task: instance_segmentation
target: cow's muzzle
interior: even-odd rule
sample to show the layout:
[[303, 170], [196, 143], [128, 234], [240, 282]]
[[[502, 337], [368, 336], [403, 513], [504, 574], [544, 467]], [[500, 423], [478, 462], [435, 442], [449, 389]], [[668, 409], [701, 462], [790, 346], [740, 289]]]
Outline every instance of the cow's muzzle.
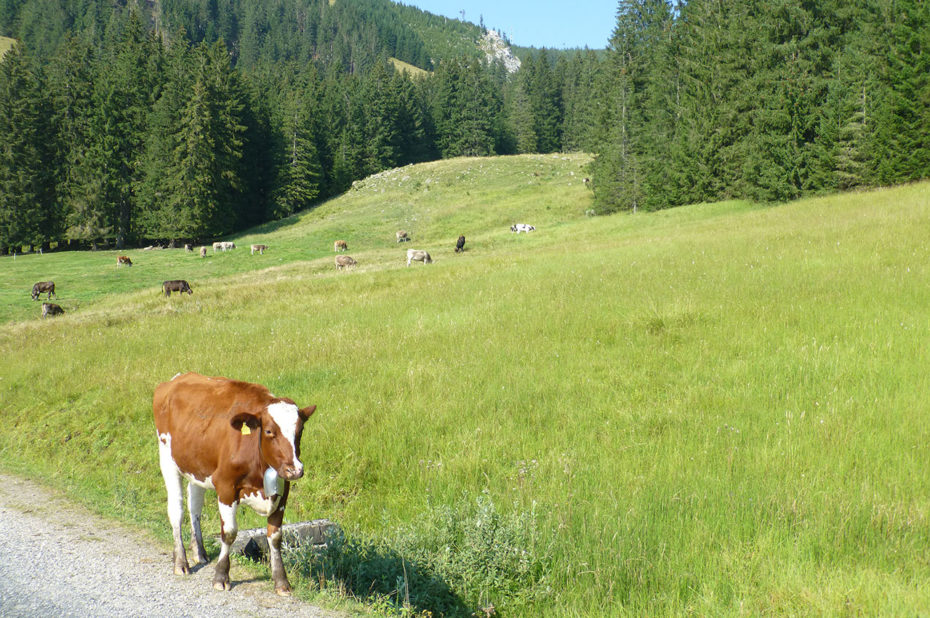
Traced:
[[300, 462], [296, 462], [293, 466], [288, 466], [283, 469], [280, 474], [281, 477], [289, 481], [294, 481], [302, 478], [304, 471], [303, 466]]

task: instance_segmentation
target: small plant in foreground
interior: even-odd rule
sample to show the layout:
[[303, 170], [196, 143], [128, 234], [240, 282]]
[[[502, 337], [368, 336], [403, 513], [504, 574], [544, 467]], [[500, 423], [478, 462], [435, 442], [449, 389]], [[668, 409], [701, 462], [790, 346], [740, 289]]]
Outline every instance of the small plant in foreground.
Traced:
[[465, 496], [454, 504], [432, 507], [413, 523], [395, 528], [391, 538], [373, 540], [336, 531], [330, 538], [327, 549], [320, 553], [306, 552], [292, 556], [293, 568], [300, 570], [310, 581], [319, 581], [321, 587], [331, 583], [344, 585], [353, 595], [375, 601], [383, 612], [385, 599], [389, 599], [400, 615], [435, 615], [458, 616], [482, 615], [531, 602], [545, 587], [551, 552], [539, 545], [535, 510], [503, 514], [486, 493], [473, 500]]

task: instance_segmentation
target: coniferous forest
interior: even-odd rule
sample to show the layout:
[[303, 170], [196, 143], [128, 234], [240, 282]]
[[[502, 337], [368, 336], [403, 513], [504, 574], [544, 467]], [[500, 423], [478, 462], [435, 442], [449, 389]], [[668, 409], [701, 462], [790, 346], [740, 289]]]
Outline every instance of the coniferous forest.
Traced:
[[[0, 253], [40, 247], [206, 240], [288, 215], [348, 189], [353, 181], [391, 167], [440, 158], [531, 152], [585, 151], [595, 153], [590, 175], [599, 213], [646, 210], [734, 197], [776, 202], [811, 194], [904, 182], [930, 175], [930, 66], [930, 8], [918, 0], [800, 1], [620, 0], [616, 26], [605, 53], [590, 51], [527, 53], [516, 74], [461, 48], [470, 26], [382, 0], [163, 0], [154, 2], [78, 0], [0, 0], [0, 34], [19, 40], [0, 63]], [[395, 58], [427, 71], [419, 76], [397, 72], [388, 59]]]

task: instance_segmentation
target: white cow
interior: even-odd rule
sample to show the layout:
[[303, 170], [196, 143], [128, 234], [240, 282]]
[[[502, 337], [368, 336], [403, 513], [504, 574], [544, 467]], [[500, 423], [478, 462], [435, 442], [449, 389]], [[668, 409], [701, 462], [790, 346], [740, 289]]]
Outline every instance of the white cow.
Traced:
[[523, 232], [528, 233], [537, 229], [533, 226], [528, 224], [519, 223], [521, 224], [513, 224], [511, 227], [511, 231], [517, 233]]
[[407, 250], [407, 266], [409, 267], [412, 261], [421, 261], [425, 265], [433, 262], [428, 252], [422, 250], [412, 249]]

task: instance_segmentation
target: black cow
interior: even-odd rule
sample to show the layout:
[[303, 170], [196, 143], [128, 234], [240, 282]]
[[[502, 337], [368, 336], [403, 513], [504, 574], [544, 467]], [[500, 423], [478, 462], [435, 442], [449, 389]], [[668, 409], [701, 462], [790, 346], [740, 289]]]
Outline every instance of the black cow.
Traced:
[[57, 295], [55, 292], [55, 284], [51, 280], [46, 282], [39, 282], [35, 283], [32, 289], [32, 299], [37, 300], [42, 293], [48, 293], [47, 300], [50, 300], [53, 294], [57, 299]]
[[465, 239], [464, 235], [460, 235], [460, 236], [457, 241], [455, 251], [456, 253], [464, 251]]
[[64, 310], [59, 305], [52, 303], [42, 303], [42, 318], [49, 316], [64, 315]]
[[187, 281], [183, 280], [171, 280], [163, 282], [163, 290], [166, 297], [170, 297], [172, 291], [180, 293], [188, 292], [187, 293], [192, 295], [192, 291]]

